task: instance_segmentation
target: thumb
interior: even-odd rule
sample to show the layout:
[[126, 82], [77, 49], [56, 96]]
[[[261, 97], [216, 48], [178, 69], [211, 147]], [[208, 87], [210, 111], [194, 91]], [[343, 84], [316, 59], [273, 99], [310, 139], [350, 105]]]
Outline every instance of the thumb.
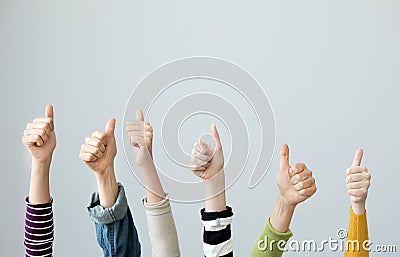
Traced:
[[210, 131], [213, 138], [216, 144], [217, 149], [222, 149], [221, 140], [220, 141], [220, 136], [215, 123], [214, 122], [211, 126]]
[[45, 114], [46, 118], [50, 118], [52, 119], [54, 118], [54, 114], [53, 105], [47, 105], [46, 107]]
[[107, 122], [105, 130], [106, 134], [111, 135], [112, 135], [113, 137], [115, 128], [116, 120], [117, 119], [113, 118], [109, 120], [107, 121], [109, 122]]
[[360, 166], [361, 164], [362, 159], [363, 155], [363, 148], [359, 147], [361, 148], [358, 148], [356, 152], [353, 160], [352, 167], [356, 166]]
[[280, 170], [288, 170], [290, 168], [289, 161], [289, 148], [287, 144], [283, 144], [282, 147], [280, 157]]
[[143, 113], [141, 109], [138, 109], [136, 113], [136, 121], [144, 121], [144, 117]]

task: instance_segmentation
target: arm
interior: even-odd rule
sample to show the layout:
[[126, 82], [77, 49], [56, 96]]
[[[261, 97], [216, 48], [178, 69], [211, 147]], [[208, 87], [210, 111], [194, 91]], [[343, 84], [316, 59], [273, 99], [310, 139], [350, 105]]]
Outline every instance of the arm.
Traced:
[[117, 151], [114, 133], [115, 127], [115, 119], [110, 119], [107, 123], [105, 133], [98, 131], [93, 132], [91, 136], [86, 138], [79, 155], [81, 159], [95, 174], [98, 188], [98, 191], [93, 193], [88, 207], [89, 216], [95, 223], [97, 239], [98, 243], [103, 250], [105, 256], [122, 256], [127, 257], [140, 256], [141, 251], [136, 228], [130, 211], [128, 205], [123, 186], [117, 182], [114, 170], [114, 161]]
[[316, 191], [316, 187], [315, 180], [312, 176], [312, 172], [308, 169], [306, 165], [302, 163], [297, 163], [291, 167], [289, 164], [289, 148], [286, 144], [282, 146], [280, 165], [277, 177], [277, 183], [279, 190], [278, 198], [277, 200], [272, 214], [268, 220], [252, 252], [251, 257], [281, 257], [286, 243], [292, 235], [292, 233], [289, 228], [296, 206], [300, 203], [311, 197]]
[[126, 125], [130, 143], [133, 147], [134, 153], [136, 157], [136, 161], [143, 175], [145, 187], [146, 187], [146, 202], [151, 204], [159, 202], [163, 200], [166, 196], [154, 165], [152, 154], [152, 146], [153, 130], [150, 123], [144, 121], [143, 111], [139, 109], [136, 114], [136, 121], [128, 121]]
[[52, 157], [56, 144], [56, 138], [54, 130], [53, 117], [53, 106], [50, 105], [46, 107], [46, 118], [35, 118], [32, 123], [27, 124], [22, 140], [24, 145], [30, 153], [32, 158], [31, 174], [29, 195], [26, 199], [25, 237], [24, 243], [26, 256], [52, 256], [52, 250], [54, 238], [54, 230], [52, 206], [52, 200], [50, 194], [49, 176]]
[[137, 110], [136, 115], [136, 121], [127, 121], [127, 133], [135, 155], [137, 163], [143, 175], [146, 193], [146, 197], [142, 200], [145, 208], [147, 217], [149, 234], [152, 247], [152, 257], [179, 257], [180, 253], [178, 237], [174, 220], [168, 196], [164, 191], [152, 158], [152, 148], [153, 130], [149, 122], [145, 122], [142, 110]]
[[[365, 257], [369, 256], [369, 252], [363, 246], [365, 242], [369, 240], [368, 233], [368, 229], [366, 213], [365, 209], [367, 196], [370, 185], [371, 176], [366, 167], [360, 166], [363, 154], [363, 149], [359, 148], [356, 153], [351, 167], [346, 171], [346, 179], [347, 189], [350, 199], [351, 206], [348, 233], [346, 244], [345, 257], [353, 257], [351, 256]], [[357, 242], [356, 246], [351, 242]]]
[[215, 124], [213, 124], [210, 131], [214, 141], [214, 145], [210, 146], [202, 142], [196, 143], [194, 147], [190, 161], [190, 167], [193, 173], [203, 179], [205, 191], [205, 208], [201, 210], [202, 221], [204, 226], [203, 237], [203, 248], [205, 257], [233, 256], [233, 251], [231, 235], [231, 226], [233, 213], [231, 208], [226, 206], [225, 184], [224, 163], [224, 157], [220, 137]]

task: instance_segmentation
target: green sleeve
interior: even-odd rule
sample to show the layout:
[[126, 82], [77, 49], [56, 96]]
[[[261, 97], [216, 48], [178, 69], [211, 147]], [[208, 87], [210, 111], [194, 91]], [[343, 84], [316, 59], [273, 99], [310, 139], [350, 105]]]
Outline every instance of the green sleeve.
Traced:
[[283, 250], [289, 238], [293, 236], [293, 232], [289, 229], [286, 233], [280, 233], [273, 229], [270, 223], [269, 217], [267, 223], [265, 226], [254, 247], [251, 254], [251, 257], [281, 257], [283, 253]]

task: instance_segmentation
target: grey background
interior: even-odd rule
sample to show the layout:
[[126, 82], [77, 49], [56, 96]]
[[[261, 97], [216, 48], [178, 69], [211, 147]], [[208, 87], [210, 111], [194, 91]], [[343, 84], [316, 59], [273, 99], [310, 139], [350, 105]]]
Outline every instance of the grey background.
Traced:
[[[150, 256], [145, 214], [139, 200], [145, 191], [130, 173], [122, 151], [122, 119], [125, 105], [133, 86], [157, 66], [178, 58], [197, 55], [216, 56], [238, 64], [250, 72], [263, 86], [271, 102], [276, 118], [277, 144], [290, 143], [292, 162], [305, 161], [314, 172], [319, 190], [313, 198], [297, 208], [292, 226], [296, 239], [322, 240], [335, 237], [338, 229], [347, 226], [349, 204], [345, 189], [344, 171], [350, 164], [355, 149], [359, 146], [365, 147], [364, 163], [374, 175], [367, 205], [371, 240], [378, 244], [400, 244], [398, 237], [400, 211], [398, 205], [400, 174], [397, 167], [400, 125], [399, 120], [400, 46], [400, 1], [241, 1], [158, 1], [34, 1], [0, 0], [0, 69], [2, 132], [0, 193], [2, 197], [0, 241], [0, 256], [23, 256], [23, 235], [24, 199], [28, 190], [30, 160], [19, 140], [26, 122], [43, 113], [45, 104], [54, 103], [58, 144], [52, 164], [52, 194], [55, 199], [56, 231], [55, 256], [102, 256], [96, 244], [93, 225], [88, 219], [85, 208], [89, 194], [95, 187], [94, 177], [78, 158], [79, 147], [85, 137], [95, 129], [103, 129], [107, 118], [114, 116], [118, 119], [117, 135], [119, 150], [116, 162], [117, 176], [125, 185], [143, 247], [143, 256]], [[248, 256], [254, 242], [272, 209], [276, 195], [275, 176], [278, 159], [276, 153], [270, 171], [260, 185], [253, 190], [247, 190], [247, 179], [238, 182], [227, 192], [229, 204], [234, 207], [233, 239], [236, 256]], [[182, 256], [202, 256], [201, 229], [198, 211], [202, 204], [174, 204], [173, 208], [179, 233]], [[289, 253], [285, 256], [314, 256], [318, 253]], [[318, 255], [339, 257], [343, 254], [327, 252]], [[373, 256], [396, 256], [396, 254], [373, 254]]]

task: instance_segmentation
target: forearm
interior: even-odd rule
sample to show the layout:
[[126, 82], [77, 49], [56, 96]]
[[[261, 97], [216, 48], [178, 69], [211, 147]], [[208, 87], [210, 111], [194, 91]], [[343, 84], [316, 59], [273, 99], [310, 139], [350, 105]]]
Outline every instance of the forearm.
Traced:
[[225, 175], [223, 170], [220, 172], [212, 178], [209, 179], [204, 181], [205, 193], [205, 211], [208, 212], [219, 212], [225, 210], [226, 210], [226, 206], [225, 183]]
[[273, 211], [257, 241], [254, 247], [252, 252], [251, 257], [278, 257], [282, 256], [284, 247], [289, 239], [293, 234], [289, 228], [292, 217], [294, 212], [295, 206], [288, 204], [284, 198], [281, 194], [279, 194]]
[[100, 204], [103, 208], [109, 208], [113, 206], [117, 198], [118, 194], [118, 184], [115, 176], [114, 169], [115, 168], [109, 168], [107, 171], [101, 174], [100, 173], [96, 173], [97, 184], [99, 196]]
[[30, 185], [29, 192], [29, 202], [33, 204], [42, 204], [49, 203], [51, 198], [50, 193], [49, 177], [50, 173], [50, 165], [51, 161], [46, 162], [42, 163], [32, 160], [31, 173]]
[[153, 160], [148, 160], [147, 162], [140, 166], [141, 171], [143, 175], [145, 187], [146, 189], [146, 202], [150, 204], [155, 203], [157, 203], [161, 201], [165, 198], [165, 193], [160, 180], [155, 166]]
[[279, 194], [272, 214], [270, 220], [271, 225], [277, 232], [284, 233], [288, 231], [290, 226], [291, 220], [295, 209], [295, 205], [288, 204], [283, 197]]

